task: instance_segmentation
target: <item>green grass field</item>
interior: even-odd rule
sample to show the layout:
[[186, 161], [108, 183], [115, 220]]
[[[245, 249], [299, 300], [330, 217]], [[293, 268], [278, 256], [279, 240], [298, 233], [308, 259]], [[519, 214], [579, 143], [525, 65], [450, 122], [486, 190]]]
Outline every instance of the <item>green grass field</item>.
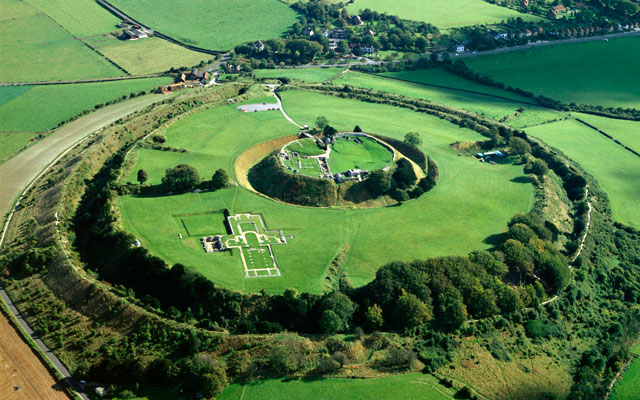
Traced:
[[588, 172], [596, 178], [609, 197], [614, 219], [620, 222], [636, 227], [640, 227], [640, 171], [640, 158], [631, 153], [604, 136], [574, 120], [568, 120], [525, 129], [527, 133], [538, 138], [559, 149], [572, 159], [576, 161]]
[[[529, 210], [533, 203], [533, 188], [519, 179], [523, 174], [521, 166], [483, 164], [470, 157], [460, 157], [448, 145], [454, 142], [483, 139], [478, 134], [433, 117], [398, 108], [343, 99], [300, 91], [287, 91], [282, 94], [285, 110], [299, 123], [311, 123], [320, 115], [325, 115], [338, 130], [350, 130], [358, 123], [364, 130], [400, 139], [410, 130], [418, 130], [424, 142], [422, 150], [438, 163], [441, 175], [437, 186], [427, 194], [400, 207], [361, 209], [321, 209], [292, 206], [270, 200], [239, 187], [210, 192], [148, 198], [125, 196], [118, 199], [125, 228], [139, 238], [150, 251], [170, 262], [191, 265], [218, 284], [244, 291], [281, 291], [287, 287], [295, 287], [301, 291], [320, 292], [327, 267], [347, 242], [351, 244], [345, 265], [345, 272], [356, 286], [367, 283], [384, 263], [398, 259], [406, 261], [433, 256], [465, 254], [471, 250], [490, 247], [485, 240], [490, 236], [505, 230], [507, 221], [516, 213]], [[296, 133], [297, 129], [277, 113], [242, 113], [230, 105], [208, 110], [180, 120], [166, 131], [167, 145], [192, 149], [191, 153], [177, 153], [173, 163], [163, 163], [156, 156], [165, 152], [141, 153], [128, 179], [134, 181], [137, 168], [153, 169], [149, 174], [151, 183], [157, 183], [162, 176], [159, 172], [180, 162], [191, 163], [194, 154], [207, 154], [207, 162], [197, 166], [202, 176], [208, 177], [218, 168], [225, 168], [234, 179], [234, 159], [244, 150], [263, 141]], [[287, 245], [273, 246], [282, 277], [267, 279], [245, 279], [238, 254], [205, 254], [196, 238], [178, 239], [178, 233], [186, 234], [173, 215], [211, 212], [226, 208], [232, 213], [261, 213], [270, 229], [282, 229], [296, 238]], [[219, 228], [209, 234], [225, 234], [224, 226], [212, 217], [212, 225]]]
[[285, 77], [311, 83], [318, 83], [326, 81], [337, 75], [345, 69], [344, 67], [333, 67], [331, 68], [305, 68], [271, 69], [253, 70], [254, 74], [258, 79], [269, 78], [274, 78]]
[[123, 41], [111, 36], [100, 35], [85, 40], [100, 52], [133, 75], [154, 73], [167, 71], [172, 67], [191, 67], [197, 65], [204, 60], [211, 60], [213, 56], [192, 51], [162, 39], [153, 37], [134, 41]]
[[23, 133], [0, 133], [0, 163], [4, 162], [22, 149], [22, 148], [31, 144], [31, 140], [37, 136], [37, 134]]
[[640, 122], [634, 121], [613, 119], [586, 114], [575, 113], [574, 116], [598, 128], [608, 134], [635, 151], [640, 152]]
[[48, 17], [40, 13], [38, 9], [16, 0], [0, 0], [0, 10], [8, 9], [17, 17], [4, 19], [0, 27], [0, 52], [3, 56], [0, 60], [0, 81], [8, 82], [58, 80], [107, 77], [124, 75], [124, 73], [101, 56], [79, 41]]
[[[171, 78], [150, 78], [120, 81], [66, 85], [27, 86], [28, 90], [20, 93], [12, 87], [0, 87], [0, 99], [11, 96], [14, 98], [0, 105], [0, 132], [42, 132], [56, 127], [60, 122], [72, 117], [88, 109], [93, 109], [96, 104], [103, 103], [131, 93], [137, 93], [143, 90], [148, 91], [170, 82]], [[34, 112], [39, 116], [33, 119]], [[18, 92], [19, 96], [13, 96]]]
[[433, 376], [416, 373], [401, 375], [396, 375], [383, 378], [369, 379], [348, 379], [330, 378], [311, 380], [287, 380], [275, 379], [253, 382], [247, 385], [235, 384], [230, 385], [217, 399], [222, 400], [295, 399], [316, 400], [324, 399], [341, 400], [360, 400], [377, 399], [400, 400], [439, 400], [452, 399], [455, 393], [450, 389], [441, 386]]
[[76, 37], [86, 37], [116, 30], [116, 24], [121, 21], [112, 14], [92, 0], [26, 0], [24, 1], [46, 14]]
[[635, 400], [640, 398], [640, 388], [637, 384], [640, 379], [640, 342], [633, 347], [632, 352], [637, 356], [625, 371], [622, 380], [617, 383], [612, 392], [611, 399], [614, 400]]
[[329, 166], [332, 173], [344, 172], [351, 169], [365, 169], [371, 171], [380, 169], [390, 164], [393, 160], [393, 153], [388, 150], [374, 140], [367, 138], [362, 138], [360, 143], [344, 139], [338, 139], [331, 147], [332, 149], [329, 160]]
[[640, 76], [637, 72], [640, 68], [640, 58], [628, 56], [640, 53], [640, 37], [627, 37], [604, 41], [548, 46], [520, 51], [464, 59], [468, 66], [479, 73], [487, 75], [508, 85], [530, 91], [537, 95], [541, 94], [567, 103], [592, 104], [615, 107], [636, 107], [640, 101]]
[[357, 0], [347, 7], [350, 14], [356, 14], [361, 10], [368, 8], [380, 12], [385, 12], [391, 15], [398, 15], [400, 18], [428, 22], [442, 29], [482, 24], [498, 23], [509, 18], [520, 17], [526, 21], [540, 20], [540, 18], [528, 14], [524, 14], [480, 0], [457, 0], [453, 2], [444, 0], [407, 0], [400, 2], [393, 0]]
[[[173, 124], [166, 132], [167, 141], [166, 145], [191, 150], [187, 153], [176, 153], [147, 149], [139, 150], [135, 167], [125, 181], [136, 182], [137, 169], [144, 169], [149, 175], [149, 183], [155, 184], [160, 183], [166, 169], [184, 163], [194, 166], [203, 178], [210, 179], [216, 169], [223, 166], [232, 177], [234, 176], [233, 162], [237, 156], [247, 148], [266, 140], [296, 134], [298, 130], [286, 121], [279, 112], [264, 112], [244, 113], [237, 110], [236, 105], [232, 105], [197, 114]], [[253, 99], [249, 103], [257, 101]]]
[[277, 0], [254, 0], [249, 3], [241, 0], [221, 0], [214, 2], [203, 0], [176, 0], [169, 2], [157, 0], [114, 0], [112, 3], [134, 18], [154, 29], [185, 43], [213, 50], [227, 50], [238, 44], [250, 41], [280, 37], [296, 20], [296, 13], [285, 4]]
[[[439, 88], [422, 85], [420, 81], [429, 81], [421, 78], [429, 75], [432, 70], [427, 70], [422, 74], [411, 74], [403, 73], [397, 77], [401, 79], [414, 79], [420, 83], [407, 82], [374, 75], [355, 72], [349, 72], [337, 79], [334, 83], [339, 84], [345, 84], [408, 96], [446, 104], [497, 120], [504, 120], [508, 124], [518, 128], [530, 125], [534, 125], [564, 117], [561, 113], [530, 105], [483, 95]], [[492, 94], [500, 91], [487, 86], [470, 83], [468, 90], [485, 91]], [[460, 78], [452, 80], [455, 86], [464, 86]], [[436, 76], [440, 75], [439, 70], [434, 70]], [[518, 108], [525, 111], [517, 112]], [[500, 92], [499, 96], [505, 94]]]
[[314, 140], [309, 138], [297, 140], [287, 146], [286, 150], [293, 152], [297, 152], [300, 156], [311, 156], [323, 154], [327, 151], [319, 148]]

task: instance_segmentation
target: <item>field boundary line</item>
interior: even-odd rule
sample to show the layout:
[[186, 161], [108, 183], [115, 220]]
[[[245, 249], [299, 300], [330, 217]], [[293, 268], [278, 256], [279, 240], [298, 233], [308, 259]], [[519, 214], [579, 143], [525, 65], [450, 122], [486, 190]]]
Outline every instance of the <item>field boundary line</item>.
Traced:
[[114, 81], [131, 80], [169, 76], [164, 73], [152, 73], [154, 74], [118, 76], [116, 77], [95, 78], [71, 80], [53, 81], [36, 81], [14, 82], [0, 82], [0, 86], [33, 86], [56, 85], [91, 83], [107, 82]]
[[[378, 74], [366, 71], [355, 71], [360, 73], [384, 79], [394, 80], [421, 86], [431, 87], [453, 91], [455, 91], [483, 96], [506, 101], [517, 104], [524, 104], [550, 110], [559, 111], [554, 109], [542, 106], [536, 103], [532, 103], [513, 99], [497, 95], [467, 89], [457, 88], [442, 85], [411, 81], [406, 79]], [[462, 78], [465, 80], [477, 83], [466, 78]], [[412, 97], [411, 95], [406, 97]]]
[[618, 145], [622, 147], [636, 156], [640, 157], [640, 153], [630, 148], [620, 141], [609, 134], [605, 132], [599, 128], [579, 118], [574, 118], [576, 121], [586, 126], [602, 135], [611, 140]]
[[224, 53], [224, 51], [216, 50], [211, 50], [195, 46], [189, 45], [179, 41], [172, 37], [155, 30], [150, 29], [147, 25], [141, 23], [136, 19], [133, 18], [105, 0], [96, 0], [97, 3], [110, 12], [119, 18], [135, 23], [149, 30], [153, 30], [153, 36], [158, 37], [193, 51], [207, 54], [212, 55], [219, 55]]

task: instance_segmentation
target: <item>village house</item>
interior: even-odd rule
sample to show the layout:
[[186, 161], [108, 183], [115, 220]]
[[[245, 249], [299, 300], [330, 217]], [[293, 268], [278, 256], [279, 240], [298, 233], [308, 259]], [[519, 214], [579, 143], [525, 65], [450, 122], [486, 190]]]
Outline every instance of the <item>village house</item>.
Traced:
[[259, 51], [260, 52], [264, 50], [265, 48], [265, 47], [264, 43], [260, 40], [259, 40], [255, 42], [254, 42], [253, 46], [255, 50]]
[[363, 54], [365, 54], [369, 55], [374, 53], [375, 51], [375, 49], [371, 46], [361, 46], [360, 49], [361, 50]]
[[310, 27], [306, 27], [302, 30], [302, 34], [305, 36], [309, 37], [313, 37], [315, 34], [314, 30]]
[[457, 53], [461, 53], [465, 51], [465, 47], [464, 44], [456, 44], [455, 47], [455, 52]]
[[359, 15], [354, 15], [356, 16], [350, 16], [349, 18], [349, 22], [354, 26], [363, 26], [364, 24], [364, 23]]
[[495, 40], [506, 39], [508, 38], [508, 33], [506, 32], [499, 32], [493, 36]]
[[561, 18], [562, 14], [566, 12], [566, 8], [562, 5], [558, 5], [551, 8], [549, 12], [549, 17], [553, 19], [556, 19]]
[[345, 29], [339, 28], [333, 28], [329, 33], [329, 38], [334, 39], [347, 39], [348, 35]]

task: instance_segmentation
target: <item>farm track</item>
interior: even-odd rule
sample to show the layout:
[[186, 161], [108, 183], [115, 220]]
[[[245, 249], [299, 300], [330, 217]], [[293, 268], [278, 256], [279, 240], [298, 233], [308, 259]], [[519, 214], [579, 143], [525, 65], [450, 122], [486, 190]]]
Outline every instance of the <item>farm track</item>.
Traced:
[[[45, 138], [0, 166], [0, 185], [3, 189], [0, 195], [0, 214], [3, 215], [11, 210], [15, 199], [28, 191], [35, 181], [41, 176], [59, 159], [78, 143], [90, 134], [125, 116], [141, 109], [164, 98], [160, 95], [147, 95], [106, 107], [63, 126]], [[0, 350], [11, 349], [10, 356], [4, 357], [0, 352], [0, 399], [68, 399], [67, 395], [61, 396], [49, 393], [55, 382], [54, 378], [29, 346], [19, 335], [2, 315], [0, 321]], [[18, 321], [40, 349], [74, 389], [81, 391], [68, 371], [60, 361], [37, 336], [22, 317], [4, 289], [0, 285], [0, 295]], [[32, 382], [33, 393], [22, 397], [17, 397], [12, 385], [2, 384], [14, 379], [8, 375], [13, 371], [20, 371], [24, 376], [23, 381]], [[0, 250], [3, 243], [7, 228], [14, 212], [10, 212], [7, 218], [0, 236]], [[19, 346], [10, 334], [16, 335], [21, 342]], [[83, 393], [82, 398], [89, 400]], [[4, 393], [9, 388], [11, 392]]]

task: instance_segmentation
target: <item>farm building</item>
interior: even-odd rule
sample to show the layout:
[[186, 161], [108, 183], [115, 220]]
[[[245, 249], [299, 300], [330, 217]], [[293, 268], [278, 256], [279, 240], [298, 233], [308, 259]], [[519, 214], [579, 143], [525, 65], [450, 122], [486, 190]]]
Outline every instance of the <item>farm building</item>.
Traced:
[[208, 81], [210, 77], [210, 73], [206, 71], [201, 71], [197, 69], [193, 68], [190, 72], [183, 72], [181, 75], [180, 79], [182, 82], [193, 81], [199, 81], [201, 80]]
[[151, 32], [148, 31], [142, 28], [138, 28], [140, 29], [125, 29], [123, 32], [124, 36], [129, 40], [135, 40], [149, 37]]
[[181, 82], [177, 83], [164, 86], [160, 87], [163, 94], [166, 94], [180, 90], [185, 87], [184, 86], [184, 82]]

